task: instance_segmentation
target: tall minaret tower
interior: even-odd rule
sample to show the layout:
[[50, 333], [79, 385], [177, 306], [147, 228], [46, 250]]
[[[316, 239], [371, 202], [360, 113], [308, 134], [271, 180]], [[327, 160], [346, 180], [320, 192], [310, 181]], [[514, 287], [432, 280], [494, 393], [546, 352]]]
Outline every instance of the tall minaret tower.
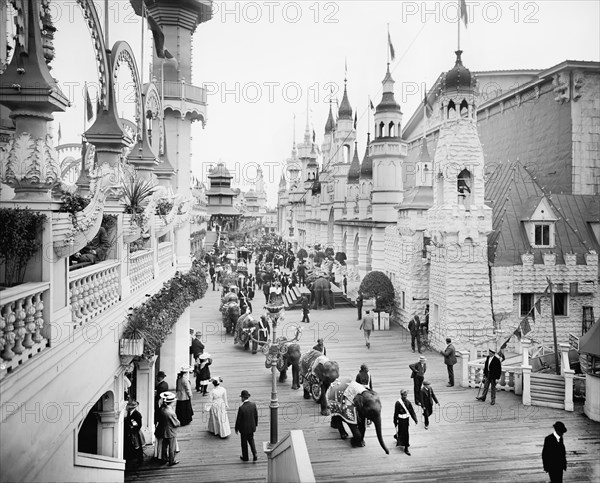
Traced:
[[[163, 100], [166, 155], [175, 171], [175, 178], [171, 181], [174, 192], [186, 198], [191, 198], [190, 168], [191, 164], [191, 124], [198, 120], [204, 125], [206, 121], [206, 90], [193, 84], [192, 71], [192, 36], [198, 25], [212, 19], [212, 0], [189, 0], [177, 2], [169, 0], [144, 0], [148, 12], [159, 24], [164, 34], [164, 47], [175, 59], [169, 61], [158, 57], [155, 49], [153, 49], [153, 69], [152, 76], [156, 78], [158, 87], [165, 90], [160, 94]], [[190, 312], [188, 308], [173, 327], [172, 331], [161, 348], [160, 355], [160, 367], [168, 376], [169, 387], [174, 387], [175, 377], [181, 366], [189, 363], [188, 356], [190, 317]], [[174, 246], [178, 270], [186, 270], [191, 266], [190, 251], [190, 225], [185, 223], [175, 231]]]
[[[383, 90], [382, 101], [377, 105], [374, 117], [375, 135], [369, 146], [369, 156], [372, 161], [373, 178], [372, 197], [372, 221], [394, 223], [397, 219], [397, 212], [395, 207], [400, 201], [403, 188], [403, 166], [407, 153], [407, 144], [401, 140], [401, 128], [402, 114], [400, 106], [395, 100], [394, 93], [394, 81], [390, 73], [388, 62], [386, 74], [382, 82]], [[385, 257], [384, 250], [385, 245], [383, 230], [375, 230], [372, 245], [372, 264], [373, 270], [384, 270]]]
[[493, 326], [492, 321], [487, 251], [487, 235], [492, 231], [492, 211], [484, 202], [484, 158], [476, 123], [476, 81], [469, 70], [463, 66], [459, 49], [454, 68], [442, 77], [440, 105], [442, 122], [434, 158], [433, 194], [435, 203], [428, 213], [429, 225], [435, 249], [432, 254], [430, 270], [430, 331], [432, 343], [437, 350], [445, 346], [445, 338], [449, 337], [463, 346], [474, 343], [489, 334]]

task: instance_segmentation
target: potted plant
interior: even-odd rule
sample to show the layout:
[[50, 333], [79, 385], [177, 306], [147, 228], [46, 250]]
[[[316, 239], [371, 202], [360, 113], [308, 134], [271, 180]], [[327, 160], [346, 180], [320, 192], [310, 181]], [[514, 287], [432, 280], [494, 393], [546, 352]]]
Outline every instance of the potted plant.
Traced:
[[146, 333], [142, 325], [141, 319], [130, 320], [123, 333], [119, 342], [120, 344], [119, 350], [120, 352], [120, 356], [133, 357], [138, 357], [142, 355], [144, 350], [144, 341], [146, 337]]
[[1, 208], [0, 213], [0, 254], [0, 265], [4, 265], [4, 285], [8, 287], [23, 283], [28, 262], [32, 259], [41, 247], [40, 232], [46, 219], [46, 215], [26, 209], [14, 208]]
[[125, 207], [125, 213], [132, 215], [131, 219], [143, 229], [147, 223], [147, 220], [144, 214], [144, 208], [147, 201], [152, 195], [154, 191], [154, 187], [151, 180], [143, 180], [132, 174], [124, 184], [123, 189], [123, 203]]

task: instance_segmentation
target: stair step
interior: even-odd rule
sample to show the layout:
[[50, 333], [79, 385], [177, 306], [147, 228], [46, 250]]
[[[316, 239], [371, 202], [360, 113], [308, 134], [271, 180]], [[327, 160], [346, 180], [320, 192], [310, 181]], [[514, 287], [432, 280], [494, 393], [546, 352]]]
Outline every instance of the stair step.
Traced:
[[531, 391], [531, 397], [533, 401], [533, 399], [547, 401], [553, 401], [560, 402], [560, 401], [564, 402], [564, 394], [553, 394], [543, 393]]

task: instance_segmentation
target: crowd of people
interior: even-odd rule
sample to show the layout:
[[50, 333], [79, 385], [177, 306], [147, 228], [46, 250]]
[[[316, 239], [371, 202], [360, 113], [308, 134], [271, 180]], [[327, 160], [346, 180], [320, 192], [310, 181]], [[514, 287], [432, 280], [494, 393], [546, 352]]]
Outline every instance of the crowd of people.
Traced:
[[[177, 434], [178, 428], [190, 424], [193, 419], [191, 375], [195, 375], [195, 390], [202, 397], [207, 396], [204, 409], [208, 414], [207, 431], [219, 438], [228, 438], [231, 434], [231, 425], [228, 414], [229, 406], [227, 391], [220, 376], [211, 377], [212, 356], [205, 350], [201, 331], [190, 330], [190, 365], [183, 366], [178, 373], [174, 392], [170, 391], [163, 371], [158, 371], [155, 389], [155, 458], [162, 463], [172, 466], [180, 462], [175, 458], [178, 451]], [[257, 289], [263, 291], [266, 303], [272, 301], [272, 293], [284, 293], [292, 286], [306, 284], [307, 268], [284, 244], [265, 245], [259, 243], [244, 251], [244, 256], [232, 262], [233, 251], [214, 250], [206, 255], [205, 260], [214, 291], [218, 285], [223, 285], [223, 290], [229, 292], [230, 287], [224, 281], [225, 275], [234, 273], [236, 290], [240, 306], [240, 313], [252, 312], [252, 303]], [[416, 425], [420, 422], [415, 408], [421, 407], [424, 429], [429, 430], [434, 407], [441, 403], [427, 378], [427, 358], [424, 354], [429, 332], [429, 305], [423, 315], [414, 314], [408, 325], [412, 352], [419, 351], [419, 360], [409, 365], [410, 376], [413, 381], [413, 401], [409, 399], [408, 390], [403, 388], [394, 406], [393, 422], [395, 429], [396, 446], [403, 448], [405, 454], [410, 456], [410, 419]], [[254, 437], [258, 422], [257, 405], [250, 400], [250, 393], [245, 389], [240, 392], [240, 404], [234, 426], [235, 433], [240, 435], [242, 452], [240, 459], [245, 462], [250, 461], [249, 449], [255, 462], [258, 458]], [[562, 481], [562, 474], [566, 469], [566, 453], [562, 435], [567, 431], [562, 422], [554, 424], [554, 433], [545, 438], [543, 454], [543, 466], [552, 481]], [[137, 402], [132, 400], [127, 404], [125, 422], [125, 458], [141, 464], [143, 460], [144, 437], [141, 431], [142, 419]], [[503, 352], [490, 350], [484, 365], [484, 377], [476, 400], [484, 402], [490, 392], [492, 406], [496, 400], [496, 385], [502, 374]], [[366, 348], [372, 347], [370, 337], [374, 326], [373, 315], [369, 309], [362, 315], [363, 299], [360, 295], [357, 301], [358, 318], [361, 322], [359, 329], [363, 331]], [[454, 387], [454, 366], [457, 362], [456, 351], [451, 339], [447, 337], [445, 349], [441, 351], [448, 375], [448, 387]], [[373, 380], [367, 364], [362, 364], [354, 381], [373, 391]], [[302, 322], [309, 322], [310, 306], [308, 298], [302, 300]], [[320, 351], [325, 357], [327, 353], [323, 339], [319, 338], [313, 349]], [[242, 269], [251, 265], [252, 258], [256, 267], [253, 274]], [[230, 265], [243, 268], [234, 272]]]

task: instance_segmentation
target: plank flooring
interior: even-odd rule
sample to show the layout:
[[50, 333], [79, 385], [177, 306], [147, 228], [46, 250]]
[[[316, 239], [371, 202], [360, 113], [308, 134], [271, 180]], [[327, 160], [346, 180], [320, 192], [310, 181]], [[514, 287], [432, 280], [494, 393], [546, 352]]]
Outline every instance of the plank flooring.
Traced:
[[[329, 427], [329, 418], [321, 416], [317, 404], [302, 397], [302, 390], [291, 391], [291, 372], [286, 383], [278, 384], [279, 407], [279, 438], [291, 429], [303, 429], [317, 482], [351, 481], [372, 482], [400, 481], [443, 482], [542, 482], [549, 481], [542, 468], [541, 454], [544, 437], [552, 432], [552, 424], [557, 420], [563, 421], [568, 429], [565, 436], [568, 464], [565, 481], [600, 482], [600, 424], [590, 421], [583, 413], [582, 404], [577, 404], [574, 412], [538, 407], [525, 407], [513, 393], [499, 392], [495, 407], [475, 400], [476, 390], [447, 386], [447, 373], [441, 355], [427, 351], [428, 367], [426, 377], [431, 383], [440, 402], [431, 417], [430, 430], [425, 430], [419, 413], [419, 424], [410, 426], [411, 457], [394, 447], [393, 408], [401, 387], [408, 389], [411, 401], [413, 396], [409, 365], [419, 359], [410, 349], [410, 336], [401, 328], [372, 333], [370, 350], [366, 348], [356, 315], [356, 309], [340, 308], [333, 310], [310, 311], [311, 324], [301, 324], [302, 311], [289, 311], [277, 332], [292, 337], [294, 325], [302, 325], [303, 332], [300, 344], [303, 351], [310, 349], [319, 337], [323, 337], [329, 358], [339, 361], [341, 376], [355, 377], [362, 363], [368, 364], [372, 375], [374, 388], [380, 395], [383, 406], [383, 434], [391, 454], [387, 456], [379, 445], [373, 428], [367, 428], [364, 448], [351, 448], [349, 440], [341, 440], [337, 431]], [[195, 413], [193, 423], [179, 430], [180, 464], [172, 467], [154, 465], [150, 460], [153, 447], [146, 447], [147, 461], [141, 468], [126, 472], [126, 482], [251, 482], [266, 481], [268, 460], [261, 450], [263, 441], [269, 441], [269, 404], [271, 388], [271, 372], [264, 367], [264, 355], [246, 352], [223, 332], [219, 308], [219, 292], [209, 290], [204, 298], [192, 307], [192, 327], [203, 332], [206, 349], [213, 356], [212, 375], [222, 377], [229, 396], [229, 416], [233, 435], [223, 440], [207, 432], [207, 413], [202, 410], [205, 399], [194, 392], [193, 406]], [[255, 438], [260, 455], [257, 464], [240, 462], [240, 439], [233, 431], [241, 389], [248, 389], [259, 408], [259, 425]], [[264, 301], [263, 294], [259, 290], [253, 304], [256, 314]]]

